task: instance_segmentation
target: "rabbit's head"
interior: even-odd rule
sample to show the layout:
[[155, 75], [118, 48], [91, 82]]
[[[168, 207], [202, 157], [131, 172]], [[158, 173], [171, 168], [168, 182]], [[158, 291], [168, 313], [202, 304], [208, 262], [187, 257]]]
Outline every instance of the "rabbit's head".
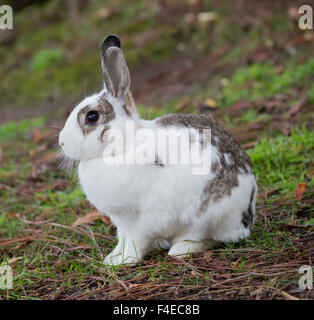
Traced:
[[104, 89], [99, 93], [86, 98], [78, 104], [69, 116], [59, 136], [59, 143], [64, 153], [69, 157], [75, 160], [85, 160], [100, 156], [104, 148], [109, 143], [110, 129], [117, 129], [124, 133], [126, 120], [133, 120], [136, 124], [139, 120], [135, 105], [130, 90], [130, 77], [128, 68], [122, 51], [120, 47], [120, 41], [118, 37], [114, 35], [110, 35], [103, 41], [100, 52], [101, 56], [102, 71], [104, 82]]

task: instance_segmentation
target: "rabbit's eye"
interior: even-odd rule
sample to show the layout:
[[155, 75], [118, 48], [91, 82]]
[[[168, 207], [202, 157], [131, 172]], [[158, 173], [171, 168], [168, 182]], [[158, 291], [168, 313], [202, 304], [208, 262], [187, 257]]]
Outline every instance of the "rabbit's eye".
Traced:
[[94, 111], [89, 111], [86, 115], [86, 123], [93, 124], [91, 123], [96, 123], [98, 121], [99, 117], [99, 113], [100, 112], [92, 110]]

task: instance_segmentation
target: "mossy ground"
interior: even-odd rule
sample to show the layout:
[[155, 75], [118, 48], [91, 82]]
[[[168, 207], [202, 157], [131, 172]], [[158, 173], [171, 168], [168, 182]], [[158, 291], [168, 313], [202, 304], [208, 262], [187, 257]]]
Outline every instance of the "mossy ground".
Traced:
[[[209, 299], [283, 299], [314, 298], [311, 291], [298, 289], [299, 266], [311, 264], [313, 239], [313, 161], [314, 141], [313, 128], [314, 80], [313, 39], [310, 32], [298, 31], [296, 22], [287, 13], [294, 2], [269, 7], [269, 3], [263, 1], [238, 8], [225, 1], [206, 1], [199, 8], [194, 1], [181, 2], [165, 1], [163, 5], [156, 1], [106, 1], [106, 9], [101, 1], [91, 1], [73, 18], [65, 2], [53, 0], [39, 6], [30, 6], [16, 13], [15, 20], [16, 28], [9, 43], [0, 47], [1, 105], [3, 112], [0, 129], [0, 258], [0, 262], [10, 263], [14, 274], [14, 289], [0, 292], [2, 299], [153, 299], [157, 298], [188, 299], [204, 298]], [[138, 266], [103, 267], [101, 260], [116, 244], [114, 227], [99, 219], [88, 225], [71, 226], [75, 219], [95, 210], [87, 202], [76, 180], [74, 169], [69, 176], [58, 167], [56, 137], [69, 110], [85, 95], [102, 87], [98, 49], [101, 39], [108, 33], [120, 34], [133, 79], [132, 86], [142, 117], [151, 118], [171, 112], [210, 113], [231, 132], [250, 156], [259, 187], [256, 222], [249, 239], [179, 261], [168, 257], [165, 251], [154, 253]], [[214, 12], [211, 21], [204, 23], [200, 12]], [[300, 184], [306, 187], [300, 199], [294, 195]], [[25, 110], [29, 111], [30, 118], [23, 119]], [[49, 105], [49, 117], [45, 111]]]

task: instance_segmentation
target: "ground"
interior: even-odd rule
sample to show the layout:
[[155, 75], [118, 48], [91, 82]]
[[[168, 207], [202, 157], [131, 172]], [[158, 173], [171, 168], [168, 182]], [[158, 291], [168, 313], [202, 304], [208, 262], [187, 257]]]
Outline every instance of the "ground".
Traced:
[[[99, 1], [64, 2], [51, 0], [16, 11], [14, 32], [0, 32], [1, 83], [0, 156], [0, 263], [7, 263], [12, 267], [14, 278], [13, 290], [0, 290], [0, 299], [313, 299], [313, 290], [300, 290], [299, 285], [299, 268], [304, 265], [312, 266], [313, 250], [313, 158], [314, 144], [313, 121], [314, 87], [313, 30], [302, 31], [297, 27], [298, 1], [233, 1], [141, 1], [107, 1], [107, 8]], [[137, 266], [103, 267], [102, 260], [116, 244], [115, 230], [108, 219], [100, 215], [86, 200], [76, 178], [75, 168], [68, 172], [59, 166], [57, 136], [69, 112], [81, 98], [98, 90], [101, 85], [98, 45], [108, 32], [119, 34], [130, 66], [133, 92], [142, 117], [151, 118], [171, 112], [208, 113], [229, 130], [250, 156], [259, 187], [256, 218], [250, 238], [235, 244], [225, 244], [220, 248], [193, 255], [184, 260], [177, 260], [166, 255], [166, 251], [154, 252]]]

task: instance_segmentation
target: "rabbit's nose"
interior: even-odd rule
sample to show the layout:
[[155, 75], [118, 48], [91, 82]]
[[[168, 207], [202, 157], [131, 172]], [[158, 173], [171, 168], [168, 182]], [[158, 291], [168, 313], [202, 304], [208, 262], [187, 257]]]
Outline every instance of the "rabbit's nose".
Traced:
[[63, 140], [59, 137], [59, 145], [61, 146], [65, 145], [64, 144]]

